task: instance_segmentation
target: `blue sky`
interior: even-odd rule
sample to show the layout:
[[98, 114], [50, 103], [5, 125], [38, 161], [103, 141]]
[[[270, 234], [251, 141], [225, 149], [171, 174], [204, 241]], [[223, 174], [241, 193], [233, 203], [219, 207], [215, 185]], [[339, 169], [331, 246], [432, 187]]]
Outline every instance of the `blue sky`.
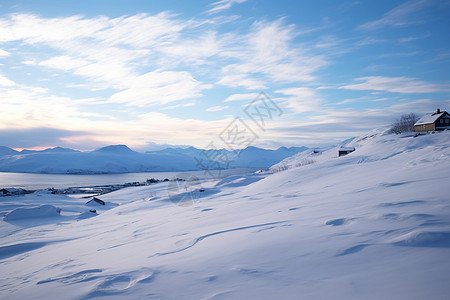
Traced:
[[[161, 145], [192, 145], [203, 149], [213, 142], [214, 147], [227, 147], [222, 136], [238, 118], [254, 136], [251, 145], [271, 148], [282, 146], [317, 146], [335, 143], [379, 126], [389, 124], [403, 113], [415, 112], [419, 114], [450, 107], [450, 45], [448, 29], [450, 25], [450, 1], [417, 0], [403, 1], [280, 1], [236, 0], [206, 1], [14, 1], [2, 0], [0, 7], [0, 144], [11, 147], [37, 149], [58, 146], [87, 150], [111, 144], [124, 144], [141, 151], [153, 149]], [[266, 102], [278, 109], [274, 115], [265, 114], [263, 127], [244, 112], [257, 108], [262, 92], [270, 98]]]

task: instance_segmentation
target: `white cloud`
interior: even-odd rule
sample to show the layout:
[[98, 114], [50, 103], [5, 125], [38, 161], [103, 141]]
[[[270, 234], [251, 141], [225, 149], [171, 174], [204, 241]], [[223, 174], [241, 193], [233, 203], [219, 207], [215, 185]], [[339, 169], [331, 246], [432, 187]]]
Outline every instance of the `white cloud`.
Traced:
[[[199, 147], [206, 143], [230, 122], [230, 119], [211, 121], [175, 118], [162, 113], [154, 112], [135, 115], [132, 119], [128, 116], [124, 119], [119, 116], [113, 116], [106, 113], [98, 113], [81, 109], [86, 104], [82, 98], [78, 101], [70, 98], [55, 96], [45, 89], [34, 87], [19, 86], [19, 87], [0, 88], [1, 107], [0, 112], [0, 130], [7, 131], [12, 129], [24, 131], [42, 128], [54, 129], [62, 132], [63, 136], [59, 136], [57, 141], [52, 141], [53, 144], [43, 144], [39, 146], [55, 146], [55, 143], [64, 146], [69, 146], [80, 149], [92, 149], [92, 144], [96, 147], [120, 142], [133, 147], [145, 146], [148, 141], [163, 143], [195, 144]], [[73, 132], [78, 132], [74, 136]], [[65, 131], [68, 135], [64, 136]]]
[[246, 2], [248, 0], [221, 0], [216, 2], [215, 2], [211, 5], [214, 7], [207, 11], [209, 13], [217, 13], [221, 11], [229, 9], [234, 4], [238, 4]]
[[428, 0], [411, 0], [403, 3], [388, 12], [381, 18], [377, 20], [368, 22], [358, 26], [358, 29], [368, 30], [372, 30], [377, 29], [388, 26], [399, 27], [422, 22], [420, 19], [411, 17], [412, 14], [422, 9], [431, 4], [432, 1]]
[[175, 41], [178, 37], [178, 32], [184, 28], [188, 22], [173, 20], [174, 16], [167, 13], [160, 13], [152, 16], [144, 14], [114, 18], [103, 17], [87, 18], [80, 16], [75, 16], [63, 18], [42, 18], [38, 16], [29, 14], [16, 14], [0, 20], [0, 42], [21, 41], [25, 44], [47, 46], [49, 55], [60, 52], [60, 54], [42, 61], [38, 58], [27, 59], [28, 65], [38, 65], [65, 71], [69, 71], [90, 81], [92, 87], [99, 88], [125, 89], [129, 87], [131, 83], [137, 75], [135, 69], [142, 65], [143, 60], [154, 53], [149, 49], [154, 47], [158, 48]]
[[0, 86], [14, 86], [15, 84], [14, 82], [4, 76], [0, 74]]
[[207, 108], [206, 111], [213, 112], [224, 110], [230, 107], [228, 106], [214, 106]]
[[[39, 63], [38, 64], [38, 65], [52, 68], [61, 70], [68, 71], [81, 68], [82, 67], [90, 64], [90, 62], [86, 60], [76, 58], [67, 56], [56, 56], [46, 60]], [[23, 62], [26, 64], [30, 64], [30, 62]]]
[[266, 89], [267, 87], [265, 82], [261, 80], [251, 78], [251, 77], [245, 74], [230, 74], [222, 77], [217, 83], [217, 84], [222, 85], [229, 87], [243, 87], [247, 89], [254, 90]]
[[2, 49], [0, 49], [0, 57], [2, 57], [9, 56], [11, 53]]
[[[120, 91], [110, 98], [123, 104], [126, 97], [132, 105], [142, 105], [149, 101], [146, 95], [161, 98], [162, 85], [149, 85], [143, 90], [145, 78], [149, 76], [142, 72], [158, 69], [162, 71], [185, 70], [223, 86], [253, 90], [268, 89], [268, 83], [310, 81], [314, 79], [313, 73], [325, 65], [326, 61], [322, 56], [311, 54], [294, 42], [297, 32], [293, 25], [285, 25], [282, 19], [272, 22], [254, 22], [247, 33], [221, 32], [205, 29], [210, 23], [178, 19], [171, 13], [161, 13], [154, 15], [142, 14], [112, 18], [102, 16], [91, 18], [76, 16], [61, 18], [45, 18], [29, 14], [16, 14], [0, 20], [0, 41], [19, 41], [26, 45], [49, 47], [45, 57], [31, 54], [22, 59], [24, 65], [31, 67], [43, 67], [70, 73], [78, 77], [70, 80], [71, 86], [88, 87], [94, 91], [101, 89], [114, 89]], [[186, 91], [187, 98], [202, 95], [198, 91], [208, 86], [202, 84], [194, 88], [192, 82], [188, 86], [198, 92]], [[171, 99], [186, 99], [175, 95], [183, 92], [168, 92], [165, 102], [177, 101]], [[215, 2], [215, 7], [228, 6], [228, 1]], [[157, 88], [154, 92], [150, 92], [150, 87]], [[143, 95], [138, 95], [138, 91], [145, 91]], [[170, 87], [174, 87], [173, 82], [169, 81]]]
[[187, 25], [171, 19], [175, 16], [165, 12], [163, 12], [152, 16], [145, 14], [139, 14], [130, 16], [126, 16], [113, 19], [109, 19], [106, 23], [108, 27], [102, 30], [97, 31], [95, 35], [96, 38], [106, 44], [114, 46], [129, 45], [135, 48], [146, 48], [160, 44], [164, 44], [172, 41], [177, 38], [178, 33]]
[[402, 43], [407, 43], [418, 40], [423, 39], [430, 37], [431, 34], [429, 33], [425, 33], [427, 34], [416, 35], [403, 38], [398, 39], [399, 42]]
[[178, 108], [187, 107], [191, 107], [197, 105], [197, 101], [195, 100], [190, 101], [185, 103], [182, 103], [174, 105], [166, 106], [160, 109], [163, 110], [168, 110]]
[[70, 98], [56, 96], [48, 94], [46, 89], [36, 87], [17, 86], [8, 88], [0, 88], [0, 96], [2, 109], [0, 109], [0, 129], [11, 128], [37, 128], [41, 127], [67, 129], [67, 124], [78, 124], [76, 115], [79, 112], [75, 105]]
[[205, 85], [194, 79], [190, 73], [185, 71], [178, 72], [172, 71], [162, 71], [159, 70], [147, 73], [136, 78], [132, 84], [131, 87], [123, 91], [116, 93], [109, 98], [109, 101], [119, 103], [125, 103], [128, 105], [144, 106], [149, 105], [161, 105], [176, 101], [198, 97], [202, 95], [200, 91], [211, 87], [209, 85]]
[[265, 78], [271, 82], [276, 83], [288, 83], [312, 81], [314, 78], [313, 73], [328, 64], [324, 56], [308, 52], [304, 46], [302, 47], [294, 43], [294, 39], [298, 34], [294, 25], [284, 25], [282, 18], [273, 22], [255, 22], [252, 26], [249, 33], [244, 36], [240, 37], [234, 45], [222, 53], [223, 55], [237, 60], [239, 62], [222, 67], [222, 73], [223, 79], [217, 83], [232, 87], [242, 86], [247, 88], [258, 89], [262, 88], [267, 85], [260, 79], [260, 85], [256, 87], [251, 86], [255, 82], [247, 82], [247, 78]]
[[323, 100], [317, 95], [315, 90], [311, 88], [303, 87], [298, 87], [296, 88], [290, 88], [274, 91], [277, 93], [287, 96], [285, 99], [287, 102], [287, 107], [291, 108], [294, 112], [299, 113], [316, 111], [320, 111], [319, 105]]
[[44, 18], [31, 14], [14, 14], [8, 19], [0, 19], [0, 41], [4, 42], [22, 40], [30, 44], [41, 43], [64, 49], [68, 47], [62, 42], [70, 42], [74, 40], [88, 42], [88, 39], [106, 44], [110, 46], [123, 45], [130, 45], [136, 48], [143, 48], [173, 39], [173, 35], [183, 29], [184, 25], [172, 20], [173, 15], [163, 12], [153, 16], [142, 14], [114, 18], [110, 18], [102, 16], [93, 18], [85, 18], [82, 16], [74, 16], [63, 18]]
[[166, 45], [162, 45], [159, 49], [166, 59], [160, 59], [161, 63], [165, 65], [172, 64], [175, 62], [178, 64], [182, 63], [191, 64], [193, 63], [197, 65], [204, 64], [209, 64], [208, 59], [222, 51], [226, 44], [224, 40], [219, 40], [215, 31], [208, 31], [200, 36], [199, 38], [182, 40], [175, 43], [167, 43]]
[[239, 101], [244, 100], [251, 101], [255, 99], [259, 94], [260, 93], [248, 93], [244, 94], [235, 94], [231, 95], [224, 100], [224, 102], [235, 101]]
[[429, 83], [412, 78], [406, 77], [395, 77], [373, 76], [368, 76], [355, 79], [357, 81], [363, 81], [362, 83], [358, 83], [339, 87], [339, 89], [360, 90], [372, 90], [393, 92], [400, 93], [422, 93], [445, 92], [450, 92], [450, 84], [435, 84]]

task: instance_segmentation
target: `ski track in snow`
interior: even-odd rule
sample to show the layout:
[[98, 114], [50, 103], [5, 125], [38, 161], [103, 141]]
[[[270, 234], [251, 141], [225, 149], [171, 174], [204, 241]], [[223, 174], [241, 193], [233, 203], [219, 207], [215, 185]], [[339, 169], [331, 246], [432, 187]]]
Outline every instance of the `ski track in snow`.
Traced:
[[[281, 221], [277, 222], [273, 222], [255, 225], [253, 225], [241, 227], [225, 230], [215, 232], [201, 236], [193, 240], [189, 245], [184, 247], [180, 249], [175, 250], [161, 253], [157, 253], [153, 255], [149, 257], [156, 256], [160, 256], [177, 253], [188, 249], [194, 246], [201, 241], [207, 238], [214, 236], [232, 232], [237, 231], [255, 228], [262, 227], [266, 227], [271, 225], [275, 225], [283, 223], [285, 223], [285, 221]], [[266, 230], [270, 228], [277, 228], [273, 226], [270, 227], [266, 228]]]

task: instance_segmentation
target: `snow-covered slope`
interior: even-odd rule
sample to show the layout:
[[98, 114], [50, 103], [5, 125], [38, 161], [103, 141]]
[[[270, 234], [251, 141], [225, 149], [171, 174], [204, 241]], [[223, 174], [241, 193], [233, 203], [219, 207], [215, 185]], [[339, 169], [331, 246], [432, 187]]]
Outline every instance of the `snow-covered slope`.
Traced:
[[[58, 195], [37, 194], [0, 199], [0, 212], [4, 215], [21, 207], [29, 208], [49, 204], [62, 209], [60, 215], [35, 224], [36, 219], [0, 222], [0, 299], [36, 299], [49, 298], [82, 299], [91, 298], [116, 299], [447, 299], [450, 292], [447, 278], [450, 271], [450, 205], [448, 193], [450, 158], [450, 132], [414, 137], [406, 135], [388, 135], [379, 129], [356, 139], [346, 146], [355, 146], [356, 152], [338, 158], [335, 148], [310, 157], [316, 161], [310, 164], [296, 164], [302, 157], [290, 159], [293, 167], [272, 174], [235, 176], [217, 181], [201, 182], [202, 193], [195, 184], [195, 191], [190, 191], [189, 181], [177, 186], [163, 183], [142, 187], [130, 187], [99, 197], [106, 202], [116, 204], [85, 216], [90, 208], [83, 203], [87, 200]], [[178, 190], [188, 201], [176, 205], [169, 196]]]
[[219, 164], [223, 168], [267, 168], [283, 159], [307, 148], [292, 147], [288, 149], [283, 147], [276, 150], [267, 150], [254, 147], [249, 147], [241, 152], [237, 157], [227, 150], [209, 150], [208, 155], [204, 155], [203, 150], [190, 147], [185, 149], [179, 148], [170, 148], [162, 150], [143, 153], [136, 152], [124, 145], [112, 145], [90, 152], [81, 152], [70, 149], [57, 147], [40, 151], [25, 150], [18, 152], [6, 147], [0, 147], [0, 171], [7, 172], [20, 172], [66, 174], [124, 173], [133, 172], [176, 171], [198, 170], [219, 166], [204, 160], [216, 157], [223, 152], [227, 152], [232, 160], [229, 164]]

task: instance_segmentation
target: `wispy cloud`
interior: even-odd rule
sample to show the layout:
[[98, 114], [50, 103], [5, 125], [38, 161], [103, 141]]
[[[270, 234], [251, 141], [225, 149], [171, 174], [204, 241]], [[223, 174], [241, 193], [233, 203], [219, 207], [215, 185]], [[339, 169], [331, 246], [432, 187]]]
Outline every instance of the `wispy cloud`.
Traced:
[[411, 15], [418, 11], [419, 11], [428, 6], [434, 1], [430, 0], [411, 0], [405, 2], [386, 13], [383, 17], [377, 20], [371, 21], [358, 26], [358, 29], [365, 30], [373, 30], [385, 27], [399, 27], [419, 23], [424, 21], [419, 18], [413, 18]]
[[250, 101], [256, 98], [259, 94], [260, 93], [247, 93], [243, 94], [235, 94], [231, 95], [224, 100], [224, 102], [237, 101], [241, 101], [243, 100]]
[[229, 9], [232, 5], [237, 4], [243, 3], [247, 1], [248, 0], [219, 0], [221, 1], [217, 1], [211, 4], [212, 8], [207, 11], [207, 13], [214, 14], [212, 13], [217, 13], [221, 11]]
[[2, 49], [0, 49], [0, 57], [2, 57], [9, 56], [11, 53]]
[[190, 73], [185, 71], [158, 71], [150, 72], [140, 76], [135, 79], [130, 88], [114, 94], [109, 99], [109, 101], [119, 103], [124, 103], [128, 105], [140, 106], [153, 105], [161, 105], [176, 101], [194, 98], [202, 95], [200, 90], [212, 87], [210, 85], [206, 85], [194, 79]]
[[373, 76], [368, 76], [355, 79], [355, 81], [363, 81], [360, 83], [352, 84], [339, 87], [339, 89], [358, 90], [371, 90], [392, 92], [401, 93], [423, 93], [446, 92], [450, 92], [450, 84], [435, 84], [422, 81], [413, 78], [405, 77], [395, 77]]
[[216, 82], [216, 84], [234, 88], [241, 87], [251, 90], [256, 90], [267, 89], [266, 82], [263, 80], [252, 78], [252, 76], [242, 73], [237, 72], [233, 74], [232, 72], [226, 72], [220, 80]]
[[418, 40], [423, 39], [430, 37], [430, 33], [426, 33], [426, 34], [417, 35], [401, 38], [399, 40], [400, 43], [407, 43]]
[[318, 96], [315, 89], [304, 87], [294, 87], [296, 88], [291, 88], [274, 91], [277, 93], [287, 96], [285, 99], [287, 102], [287, 106], [293, 111], [297, 113], [320, 111], [319, 106], [322, 101], [321, 97]]
[[5, 86], [5, 87], [9, 86], [13, 86], [16, 84], [13, 81], [7, 78], [1, 74], [0, 75], [0, 86]]
[[[12, 51], [9, 55], [29, 70], [49, 74], [43, 86], [63, 86], [68, 89], [95, 92], [82, 99], [58, 96], [46, 89], [25, 87], [1, 75], [0, 80], [0, 98], [9, 100], [1, 105], [5, 113], [0, 113], [0, 129], [54, 128], [87, 133], [79, 136], [70, 136], [60, 141], [79, 144], [111, 143], [121, 137], [123, 143], [134, 145], [145, 142], [142, 136], [162, 142], [193, 143], [189, 139], [210, 138], [211, 134], [220, 132], [230, 120], [202, 121], [198, 115], [190, 119], [177, 119], [164, 114], [146, 114], [136, 117], [138, 111], [168, 110], [196, 105], [206, 89], [211, 89], [215, 85], [256, 91], [280, 84], [312, 80], [314, 72], [326, 65], [325, 59], [294, 40], [302, 31], [282, 20], [253, 22], [243, 31], [216, 30], [219, 22], [212, 18], [211, 22], [182, 19], [167, 12], [154, 15], [142, 14], [111, 18], [105, 16], [89, 18], [81, 16], [46, 18], [30, 14], [14, 14], [0, 19], [0, 43], [16, 46], [19, 51]], [[257, 93], [233, 94], [225, 101], [253, 100]], [[215, 103], [202, 111], [220, 111], [231, 107]], [[103, 103], [114, 103], [118, 106], [104, 106], [106, 111], [96, 110]], [[179, 132], [191, 132], [180, 138]], [[29, 51], [30, 47], [44, 51]], [[165, 129], [163, 134], [159, 131], [162, 125]]]
[[214, 106], [207, 108], [206, 111], [213, 112], [224, 110], [230, 107], [228, 106]]
[[[156, 15], [141, 14], [114, 18], [103, 17], [87, 18], [76, 16], [61, 18], [44, 18], [29, 14], [16, 14], [4, 19], [0, 19], [0, 42], [7, 42], [20, 41], [27, 45], [49, 47], [47, 59], [43, 60], [39, 57], [27, 60], [29, 66], [33, 64], [67, 72], [71, 72], [90, 81], [91, 86], [119, 89], [127, 88], [136, 76], [136, 63], [151, 55], [150, 48], [157, 47], [173, 42], [178, 37], [178, 33], [187, 26], [187, 22], [182, 22], [174, 19], [174, 16], [167, 13], [160, 13]], [[61, 54], [48, 58], [48, 56], [56, 53]]]
[[191, 100], [191, 101], [183, 103], [181, 103], [173, 105], [165, 106], [160, 109], [162, 110], [169, 110], [179, 108], [187, 107], [191, 107], [197, 105], [197, 101], [195, 100]]
[[[145, 146], [149, 141], [164, 143], [192, 144], [192, 141], [197, 141], [198, 146], [209, 141], [212, 135], [216, 134], [229, 123], [231, 119], [223, 119], [215, 121], [207, 121], [190, 118], [186, 119], [172, 117], [166, 114], [155, 112], [136, 114], [131, 118], [125, 114], [125, 118], [112, 118], [105, 114], [87, 112], [82, 110], [83, 100], [75, 101], [69, 98], [56, 96], [44, 89], [23, 86], [8, 88], [0, 88], [1, 107], [0, 112], [0, 132], [7, 132], [20, 131], [25, 136], [32, 134], [36, 128], [45, 128], [50, 132], [53, 128], [59, 135], [52, 135], [51, 139], [42, 138], [41, 143], [32, 144], [36, 146], [53, 146], [57, 145], [85, 149], [120, 142], [133, 147]], [[23, 146], [17, 138], [13, 140], [17, 143], [11, 146]]]
[[302, 47], [293, 41], [298, 34], [294, 25], [284, 24], [283, 18], [272, 22], [255, 22], [252, 26], [249, 33], [239, 39], [239, 43], [223, 54], [238, 62], [222, 67], [222, 74], [223, 78], [216, 83], [232, 87], [241, 86], [250, 89], [261, 89], [267, 87], [267, 82], [277, 83], [290, 83], [311, 81], [315, 79], [313, 73], [329, 64], [324, 56], [310, 51], [306, 47]]
[[[271, 22], [264, 21], [254, 22], [245, 33], [225, 32], [220, 33], [214, 29], [200, 28], [196, 21], [179, 19], [170, 13], [160, 13], [155, 15], [141, 14], [114, 18], [102, 17], [87, 18], [80, 16], [61, 18], [45, 18], [29, 14], [16, 14], [0, 20], [0, 42], [11, 42], [16, 41], [33, 46], [48, 47], [48, 54], [41, 56], [28, 55], [22, 60], [24, 65], [45, 68], [73, 74], [88, 83], [91, 90], [106, 89], [120, 90], [110, 99], [116, 102], [125, 103], [125, 98], [129, 99], [128, 105], [142, 105], [146, 103], [155, 103], [155, 100], [143, 100], [160, 96], [158, 91], [150, 93], [150, 87], [160, 90], [161, 86], [142, 83], [149, 75], [141, 72], [144, 68], [172, 72], [178, 68], [197, 72], [203, 75], [210, 73], [206, 78], [221, 86], [259, 90], [268, 88], [269, 83], [310, 81], [314, 79], [313, 73], [328, 64], [324, 56], [308, 51], [293, 41], [300, 32], [292, 25], [286, 24], [282, 18]], [[186, 98], [169, 94], [167, 98], [158, 102], [165, 103]], [[209, 84], [198, 84], [196, 93], [189, 92], [185, 94], [199, 96], [199, 91]], [[194, 87], [192, 81], [186, 79], [186, 87]]]

